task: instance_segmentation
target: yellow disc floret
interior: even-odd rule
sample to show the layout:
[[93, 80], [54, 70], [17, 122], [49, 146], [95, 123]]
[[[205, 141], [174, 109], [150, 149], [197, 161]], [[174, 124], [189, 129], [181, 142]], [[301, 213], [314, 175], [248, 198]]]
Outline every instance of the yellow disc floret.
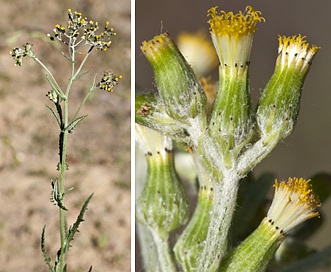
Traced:
[[306, 180], [302, 178], [289, 178], [288, 181], [279, 182], [276, 180], [274, 185], [275, 189], [274, 199], [267, 215], [269, 222], [285, 234], [299, 224], [311, 218], [318, 216], [319, 214], [316, 210], [320, 205], [319, 201], [312, 190], [310, 180]]
[[314, 56], [320, 48], [320, 47], [313, 45], [309, 45], [306, 40], [306, 37], [301, 35], [289, 36], [278, 36], [279, 46], [278, 51], [279, 55], [278, 62], [284, 67], [288, 66], [297, 69], [301, 72], [306, 72], [309, 67]]
[[255, 11], [251, 6], [247, 6], [244, 13], [240, 11], [236, 14], [229, 12], [221, 11], [217, 14], [217, 6], [208, 10], [208, 16], [212, 17], [208, 22], [210, 25], [210, 30], [217, 35], [227, 34], [231, 35], [235, 34], [238, 35], [242, 35], [248, 33], [254, 33], [256, 30], [256, 25], [258, 22], [265, 21], [265, 18], [261, 17], [261, 11]]
[[239, 11], [238, 13], [228, 12], [223, 11], [217, 12], [217, 7], [211, 8], [208, 12], [208, 16], [212, 18], [208, 22], [210, 26], [210, 32], [216, 51], [218, 55], [221, 67], [229, 67], [234, 70], [232, 72], [236, 74], [237, 69], [244, 68], [244, 74], [247, 72], [251, 48], [254, 34], [257, 29], [256, 26], [258, 22], [263, 22], [266, 20], [261, 15], [261, 11], [255, 11], [251, 6], [247, 6], [244, 12]]

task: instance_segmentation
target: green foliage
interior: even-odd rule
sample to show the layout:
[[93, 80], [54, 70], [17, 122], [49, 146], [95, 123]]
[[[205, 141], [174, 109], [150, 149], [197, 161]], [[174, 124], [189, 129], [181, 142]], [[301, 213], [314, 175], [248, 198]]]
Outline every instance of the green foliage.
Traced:
[[51, 272], [54, 272], [54, 270], [51, 264], [51, 258], [47, 255], [46, 251], [45, 238], [45, 234], [46, 226], [45, 224], [42, 230], [41, 240], [41, 244], [42, 256], [43, 254], [45, 264], [46, 264]]
[[93, 192], [86, 200], [83, 205], [77, 218], [75, 222], [71, 228], [70, 226], [67, 232], [65, 246], [65, 251], [69, 251], [69, 249], [71, 246], [71, 244], [69, 244], [73, 241], [75, 233], [79, 232], [79, 229], [80, 223], [84, 221], [84, 215], [88, 207], [88, 205], [93, 195]]

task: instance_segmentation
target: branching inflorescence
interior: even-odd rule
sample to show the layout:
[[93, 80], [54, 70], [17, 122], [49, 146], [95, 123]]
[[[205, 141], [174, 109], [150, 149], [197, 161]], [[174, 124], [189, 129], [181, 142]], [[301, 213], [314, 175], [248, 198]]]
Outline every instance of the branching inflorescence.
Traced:
[[[136, 97], [136, 123], [151, 128], [179, 143], [188, 145], [194, 161], [199, 183], [197, 206], [192, 217], [174, 246], [174, 254], [183, 271], [263, 271], [288, 232], [295, 225], [317, 215], [315, 210], [319, 205], [306, 180], [293, 178], [287, 182], [277, 183], [274, 203], [269, 213], [258, 229], [229, 255], [229, 250], [232, 246], [229, 242], [233, 217], [236, 207], [239, 182], [264, 158], [270, 153], [277, 144], [291, 133], [297, 118], [302, 87], [312, 60], [319, 48], [308, 44], [303, 36], [279, 37], [279, 50], [274, 73], [265, 88], [254, 112], [251, 107], [248, 73], [250, 61], [250, 53], [257, 24], [265, 21], [260, 12], [248, 6], [244, 12], [234, 13], [225, 11], [217, 12], [217, 7], [211, 8], [208, 12], [211, 37], [219, 59], [219, 78], [216, 94], [210, 94], [206, 81], [201, 84], [192, 69], [167, 33], [155, 37], [140, 47], [152, 67], [159, 94], [140, 95]], [[143, 199], [148, 198], [145, 191], [137, 201], [137, 213], [139, 221], [151, 232], [159, 254], [158, 244], [168, 231], [164, 228], [154, 227], [142, 220], [140, 215], [145, 214], [149, 208], [145, 205]], [[278, 195], [289, 191], [288, 206], [286, 218], [294, 218], [299, 213], [305, 214], [292, 225], [289, 220], [275, 216], [274, 210], [280, 209]], [[149, 271], [175, 271], [175, 265], [168, 260], [175, 262], [169, 249], [167, 261], [157, 264], [145, 263]], [[173, 197], [161, 196], [158, 191], [149, 190], [148, 199], [165, 202], [164, 209], [159, 210], [159, 218], [177, 209], [166, 210], [167, 201], [173, 201]], [[241, 258], [252, 248], [251, 258]], [[166, 183], [160, 174], [157, 178], [158, 183]], [[137, 133], [138, 142], [142, 142], [143, 134]], [[149, 162], [148, 173], [154, 172]], [[148, 162], [154, 159], [146, 154]]]
[[[93, 193], [86, 199], [76, 220], [72, 226], [68, 226], [67, 218], [65, 213], [69, 209], [64, 205], [65, 195], [74, 188], [66, 189], [65, 177], [68, 166], [66, 162], [67, 150], [67, 142], [68, 134], [73, 132], [76, 127], [87, 115], [80, 115], [81, 109], [96, 87], [109, 92], [113, 92], [113, 88], [117, 85], [122, 76], [118, 76], [109, 71], [105, 72], [99, 83], [96, 83], [97, 74], [95, 76], [91, 86], [77, 109], [73, 113], [71, 117], [69, 106], [69, 95], [75, 81], [79, 79], [87, 73], [82, 73], [82, 69], [88, 58], [95, 49], [104, 52], [111, 46], [111, 40], [116, 34], [107, 21], [102, 32], [98, 33], [99, 29], [99, 23], [82, 16], [80, 12], [73, 12], [68, 8], [68, 18], [67, 27], [57, 23], [53, 30], [53, 35], [47, 34], [51, 41], [59, 41], [67, 47], [67, 51], [61, 54], [69, 61], [71, 69], [70, 68], [69, 82], [65, 88], [61, 88], [54, 76], [47, 67], [35, 54], [32, 49], [32, 44], [27, 43], [21, 48], [14, 48], [10, 53], [14, 59], [16, 66], [22, 66], [23, 58], [28, 57], [33, 59], [43, 68], [46, 73], [46, 78], [52, 89], [46, 94], [54, 107], [47, 106], [55, 118], [59, 127], [59, 161], [57, 168], [60, 173], [59, 177], [51, 181], [52, 188], [51, 199], [52, 203], [58, 207], [59, 211], [59, 230], [61, 243], [53, 264], [47, 254], [45, 244], [45, 227], [43, 228], [41, 240], [41, 247], [44, 260], [51, 272], [62, 272], [67, 271], [67, 266], [65, 262], [65, 256], [71, 246], [74, 236], [78, 231], [80, 223], [84, 221], [84, 214], [93, 195]], [[84, 57], [80, 63], [76, 57], [77, 53], [84, 54]]]

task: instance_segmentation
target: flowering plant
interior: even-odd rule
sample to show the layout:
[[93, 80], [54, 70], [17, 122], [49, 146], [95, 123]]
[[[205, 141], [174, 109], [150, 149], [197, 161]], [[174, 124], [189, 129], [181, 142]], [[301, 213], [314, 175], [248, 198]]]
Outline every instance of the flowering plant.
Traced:
[[[257, 24], [265, 21], [260, 12], [248, 6], [244, 12], [218, 12], [217, 7], [211, 8], [208, 12], [211, 37], [219, 60], [219, 79], [217, 86], [210, 84], [208, 80], [199, 80], [192, 69], [167, 33], [156, 36], [152, 40], [143, 42], [141, 49], [152, 67], [158, 92], [158, 94], [137, 95], [136, 100], [136, 140], [147, 159], [148, 166], [147, 179], [137, 200], [137, 218], [139, 225], [145, 268], [149, 271], [176, 271], [178, 265], [182, 271], [264, 271], [288, 233], [305, 220], [318, 216], [316, 209], [320, 206], [320, 202], [313, 192], [309, 181], [301, 178], [290, 178], [286, 181], [275, 182], [275, 196], [269, 211], [255, 231], [244, 240], [242, 236], [249, 224], [237, 215], [236, 208], [243, 195], [239, 188], [245, 185], [266, 187], [270, 177], [263, 176], [256, 181], [249, 172], [273, 150], [275, 146], [292, 132], [298, 115], [302, 87], [312, 60], [319, 49], [316, 45], [308, 45], [304, 36], [279, 36], [279, 46], [275, 69], [261, 96], [255, 112], [251, 107], [248, 76], [251, 48]], [[196, 209], [190, 219], [185, 192], [174, 167], [173, 142], [180, 146], [185, 145], [190, 153], [198, 181]], [[248, 201], [255, 203], [243, 213], [252, 213], [251, 222], [265, 195], [262, 190], [251, 194]], [[186, 226], [176, 241], [173, 250], [169, 245], [169, 234], [182, 226]]]
[[[68, 271], [66, 260], [66, 256], [71, 246], [76, 233], [79, 231], [80, 224], [84, 221], [84, 215], [87, 209], [93, 193], [86, 199], [82, 206], [75, 222], [70, 227], [68, 224], [67, 215], [68, 209], [65, 204], [65, 197], [73, 188], [67, 188], [66, 178], [66, 174], [69, 169], [67, 162], [67, 152], [68, 138], [69, 134], [73, 132], [79, 123], [87, 117], [87, 115], [81, 115], [81, 110], [87, 100], [97, 87], [111, 93], [121, 77], [107, 70], [97, 84], [97, 75], [95, 75], [92, 83], [80, 104], [74, 112], [71, 111], [69, 100], [74, 84], [86, 74], [86, 72], [81, 72], [87, 60], [95, 50], [94, 49], [104, 52], [110, 47], [112, 38], [117, 35], [107, 21], [102, 32], [98, 33], [100, 28], [97, 22], [90, 20], [82, 16], [82, 13], [68, 9], [68, 16], [67, 26], [56, 24], [53, 30], [53, 34], [47, 35], [51, 41], [58, 41], [66, 46], [66, 52], [61, 54], [68, 60], [70, 69], [68, 85], [61, 89], [60, 85], [46, 65], [37, 57], [33, 50], [33, 46], [28, 42], [20, 48], [16, 47], [10, 53], [14, 60], [16, 66], [22, 66], [23, 59], [27, 57], [32, 59], [40, 65], [46, 74], [46, 78], [50, 86], [47, 96], [51, 102], [52, 106], [47, 106], [55, 118], [59, 131], [59, 161], [57, 165], [59, 176], [51, 181], [52, 190], [51, 195], [51, 200], [54, 205], [58, 207], [59, 217], [59, 223], [60, 245], [53, 262], [46, 251], [46, 244], [45, 240], [46, 232], [46, 224], [43, 228], [41, 238], [41, 249], [44, 260], [50, 271], [55, 272], [61, 272]], [[79, 54], [85, 56], [81, 59], [76, 57]], [[92, 271], [92, 265], [89, 270]]]

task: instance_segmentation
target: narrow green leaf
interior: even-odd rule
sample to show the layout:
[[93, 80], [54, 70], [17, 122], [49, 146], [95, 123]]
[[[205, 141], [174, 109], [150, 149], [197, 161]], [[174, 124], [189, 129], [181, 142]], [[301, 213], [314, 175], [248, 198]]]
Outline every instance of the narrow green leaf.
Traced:
[[89, 73], [89, 71], [85, 71], [87, 72], [83, 72], [79, 74], [73, 79], [74, 81], [79, 79], [83, 77], [85, 75]]
[[233, 227], [233, 231], [236, 239], [240, 241], [249, 235], [259, 224], [265, 214], [264, 208], [265, 206], [266, 196], [272, 187], [275, 177], [275, 175], [271, 173], [263, 173], [259, 178], [255, 179], [253, 175], [251, 174], [241, 181], [241, 185], [239, 189], [238, 198], [238, 208], [234, 216]]
[[322, 172], [323, 173], [318, 173], [312, 177], [311, 178], [311, 182], [314, 192], [318, 195], [321, 202], [324, 203], [331, 195], [331, 177], [330, 173], [326, 173]]
[[66, 100], [66, 98], [63, 94], [61, 89], [60, 91], [56, 86], [56, 83], [55, 85], [46, 73], [46, 79], [52, 88], [52, 90], [54, 90], [59, 96], [62, 100]]
[[65, 129], [66, 130], [70, 133], [74, 130], [77, 124], [85, 118], [87, 117], [87, 115], [83, 115], [83, 116], [77, 118], [70, 123]]
[[69, 250], [71, 241], [74, 239], [74, 234], [75, 236], [76, 232], [79, 232], [78, 228], [79, 228], [80, 223], [84, 221], [84, 217], [83, 219], [86, 209], [87, 211], [88, 205], [93, 195], [93, 192], [86, 200], [83, 205], [77, 218], [76, 221], [71, 228], [69, 228], [68, 236], [66, 238], [65, 251], [67, 251]]
[[51, 272], [54, 272], [54, 269], [51, 264], [51, 258], [47, 255], [46, 251], [45, 240], [45, 232], [46, 226], [45, 224], [42, 230], [41, 241], [41, 246], [42, 256], [43, 254], [45, 264], [46, 264]]
[[61, 129], [61, 122], [59, 118], [56, 114], [52, 108], [47, 105], [46, 106], [52, 113], [56, 119], [59, 126]]
[[51, 195], [51, 202], [55, 205], [66, 211], [68, 211], [68, 209], [64, 206], [63, 201], [63, 197], [64, 195], [60, 192], [59, 188], [58, 179], [54, 180], [56, 181], [51, 181], [51, 184], [53, 189]]

